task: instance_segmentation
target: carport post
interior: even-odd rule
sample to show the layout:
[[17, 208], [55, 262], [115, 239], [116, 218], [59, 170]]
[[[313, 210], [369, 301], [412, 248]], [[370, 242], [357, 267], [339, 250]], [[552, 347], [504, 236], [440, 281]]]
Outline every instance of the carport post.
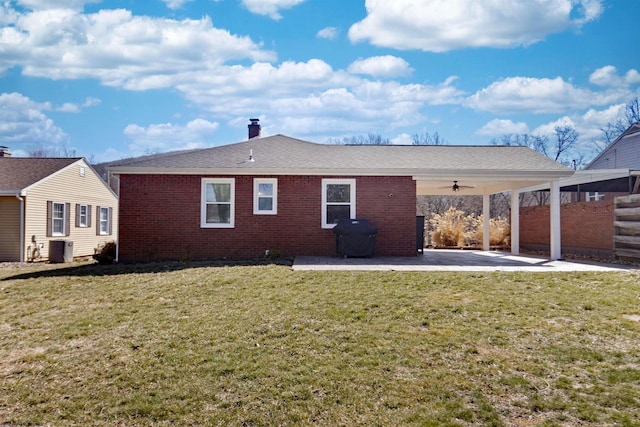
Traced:
[[550, 183], [550, 256], [551, 260], [557, 260], [561, 259], [561, 231], [560, 208], [560, 187], [559, 180], [555, 180]]
[[519, 255], [519, 195], [518, 191], [511, 190], [511, 222], [510, 227], [511, 231], [511, 253], [514, 255]]
[[490, 194], [483, 194], [483, 251], [489, 251], [490, 249], [490, 198]]

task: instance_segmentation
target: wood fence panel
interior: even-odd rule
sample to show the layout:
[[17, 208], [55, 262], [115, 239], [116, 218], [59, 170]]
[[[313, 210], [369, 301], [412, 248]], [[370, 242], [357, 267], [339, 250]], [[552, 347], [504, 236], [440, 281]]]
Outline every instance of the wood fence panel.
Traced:
[[640, 260], [640, 194], [632, 194], [634, 195], [615, 197], [614, 244], [614, 252], [615, 256], [625, 258], [631, 258]]

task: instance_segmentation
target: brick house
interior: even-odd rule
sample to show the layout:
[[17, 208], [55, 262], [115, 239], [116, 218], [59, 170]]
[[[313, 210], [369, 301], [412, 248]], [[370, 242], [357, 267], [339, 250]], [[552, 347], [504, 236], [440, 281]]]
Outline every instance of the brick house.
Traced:
[[507, 191], [517, 194], [518, 188], [543, 182], [556, 181], [561, 177], [571, 175], [573, 171], [526, 147], [470, 146], [327, 145], [309, 142], [281, 135], [260, 137], [256, 119], [249, 127], [249, 140], [239, 143], [148, 158], [112, 164], [108, 171], [119, 183], [120, 220], [118, 254], [121, 261], [180, 259], [251, 258], [264, 256], [266, 250], [284, 255], [309, 255], [330, 256], [336, 254], [335, 237], [331, 230], [340, 218], [366, 218], [377, 227], [376, 255], [416, 256], [416, 195], [421, 194], [449, 194], [456, 189], [461, 194], [482, 194], [488, 210], [490, 194]]
[[[107, 242], [117, 240], [118, 201], [116, 196], [83, 158], [18, 158], [10, 156], [6, 147], [0, 147], [0, 262], [19, 262], [37, 260], [51, 260], [51, 250], [56, 249], [56, 259], [63, 250], [63, 262], [75, 257], [92, 256], [96, 248]], [[60, 249], [60, 241], [66, 247]]]

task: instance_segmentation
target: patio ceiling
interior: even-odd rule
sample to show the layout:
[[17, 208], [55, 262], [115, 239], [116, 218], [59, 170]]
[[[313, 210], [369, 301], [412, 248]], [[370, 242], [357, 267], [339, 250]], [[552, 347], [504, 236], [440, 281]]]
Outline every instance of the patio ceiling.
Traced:
[[[507, 176], [483, 176], [459, 174], [451, 174], [451, 175], [432, 177], [428, 176], [415, 176], [413, 177], [416, 182], [416, 195], [453, 195], [457, 196], [474, 195], [485, 195], [516, 191], [533, 186], [543, 185], [548, 187], [553, 178], [544, 176], [525, 176], [516, 174]], [[454, 192], [452, 188], [455, 180], [460, 188], [458, 192]]]

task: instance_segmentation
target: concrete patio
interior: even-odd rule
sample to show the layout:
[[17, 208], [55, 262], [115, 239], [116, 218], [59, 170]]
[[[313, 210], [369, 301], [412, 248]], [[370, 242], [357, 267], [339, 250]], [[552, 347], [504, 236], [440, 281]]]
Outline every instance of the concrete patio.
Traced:
[[618, 264], [606, 264], [577, 260], [559, 260], [553, 261], [546, 258], [520, 255], [516, 256], [506, 252], [490, 251], [425, 249], [423, 254], [419, 254], [415, 257], [387, 257], [353, 258], [301, 256], [294, 258], [293, 270], [343, 270], [366, 271], [458, 271], [481, 272], [504, 271], [549, 272], [608, 271], [640, 271], [637, 266], [633, 266]]

